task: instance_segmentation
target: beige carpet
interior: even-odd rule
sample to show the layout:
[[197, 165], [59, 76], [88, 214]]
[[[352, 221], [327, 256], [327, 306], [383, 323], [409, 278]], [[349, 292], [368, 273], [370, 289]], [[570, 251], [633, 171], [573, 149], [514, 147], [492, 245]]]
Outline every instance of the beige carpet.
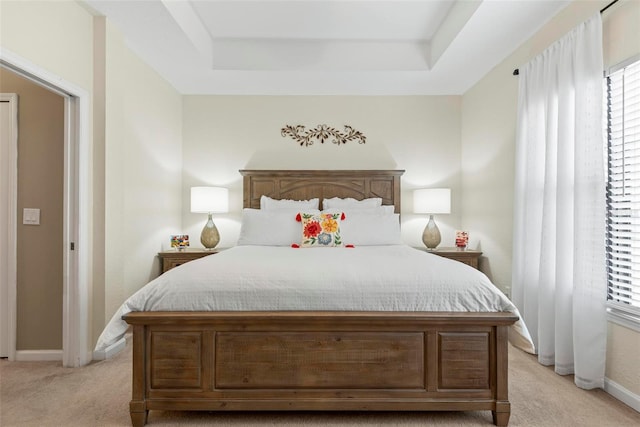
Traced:
[[[126, 350], [110, 360], [98, 362], [77, 369], [63, 368], [57, 362], [16, 362], [0, 361], [0, 423], [2, 427], [21, 426], [130, 426], [128, 407], [130, 396], [131, 349], [129, 345]], [[515, 349], [510, 348], [510, 399], [512, 406], [510, 426], [557, 426], [604, 427], [640, 426], [640, 414], [610, 396], [602, 390], [584, 391], [574, 386], [572, 377], [559, 377], [550, 369], [539, 365], [534, 357]], [[255, 426], [303, 426], [307, 427], [334, 426], [492, 426], [492, 420], [490, 411], [470, 412], [403, 413], [399, 412], [369, 413], [346, 412], [241, 413], [176, 412], [150, 411], [148, 425], [153, 426]]]

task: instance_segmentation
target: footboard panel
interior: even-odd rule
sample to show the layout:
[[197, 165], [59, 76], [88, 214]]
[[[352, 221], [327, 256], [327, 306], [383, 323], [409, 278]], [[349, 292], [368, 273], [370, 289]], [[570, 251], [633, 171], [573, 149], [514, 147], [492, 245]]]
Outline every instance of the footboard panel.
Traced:
[[381, 389], [424, 388], [424, 339], [422, 333], [314, 332], [218, 332], [215, 337], [215, 389]]
[[507, 327], [518, 319], [510, 313], [459, 313], [233, 312], [212, 313], [141, 312], [127, 314], [124, 319], [134, 326], [134, 383], [131, 410], [134, 425], [144, 425], [148, 410], [440, 410], [492, 410], [497, 425], [507, 425], [509, 413], [507, 390]]

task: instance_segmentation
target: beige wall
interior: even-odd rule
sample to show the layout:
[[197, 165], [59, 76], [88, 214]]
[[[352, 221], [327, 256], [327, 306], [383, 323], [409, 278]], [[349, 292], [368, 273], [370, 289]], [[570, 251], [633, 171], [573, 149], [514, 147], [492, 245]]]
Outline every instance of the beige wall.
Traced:
[[[512, 76], [512, 71], [528, 61], [573, 28], [607, 5], [610, 1], [574, 1], [550, 21], [537, 33], [489, 73], [463, 96], [462, 113], [462, 227], [470, 231], [472, 244], [478, 243], [487, 257], [481, 268], [489, 273], [497, 285], [504, 288], [511, 288], [511, 266], [515, 130], [517, 109], [517, 77]], [[604, 55], [606, 68], [640, 52], [640, 0], [622, 0], [603, 14]], [[640, 382], [637, 375], [628, 377], [630, 371], [638, 372], [638, 363], [631, 355], [637, 355], [640, 344], [640, 334], [611, 323], [607, 360], [607, 378], [625, 386], [631, 393], [640, 394]]]
[[[0, 69], [0, 92], [18, 94], [18, 195], [17, 256], [17, 319], [16, 350], [62, 349], [62, 308], [63, 216], [64, 106], [63, 98], [5, 69]], [[40, 225], [22, 225], [22, 208], [40, 208]]]
[[120, 32], [107, 22], [105, 34], [105, 181], [105, 267], [104, 316], [102, 326], [108, 321], [122, 302], [158, 274], [160, 268], [156, 256], [170, 236], [181, 229], [182, 147], [182, 96], [144, 63], [126, 46]]
[[7, 48], [54, 74], [59, 76], [77, 85], [90, 92], [92, 84], [92, 46], [93, 18], [78, 2], [71, 0], [47, 1], [1, 0], [0, 5], [0, 42], [3, 48]]
[[[1, 0], [0, 5], [0, 46], [47, 72], [53, 79], [60, 78], [83, 89], [92, 97], [93, 65], [93, 17], [76, 1], [23, 1]], [[89, 205], [91, 227], [104, 227], [104, 225], [95, 221], [93, 205], [90, 200]], [[86, 125], [87, 132], [93, 134], [91, 117]], [[87, 291], [93, 294], [93, 283], [89, 283]], [[87, 142], [89, 151], [92, 151], [92, 137]], [[89, 185], [93, 185], [95, 177], [91, 176]], [[101, 244], [90, 238], [92, 245]], [[92, 196], [100, 198], [100, 194], [93, 192]], [[92, 265], [86, 267], [92, 275]], [[95, 322], [92, 316], [89, 322]]]
[[616, 65], [634, 56], [640, 55], [640, 1], [636, 0], [623, 0], [613, 6], [603, 14], [603, 37], [604, 59], [605, 68], [607, 69]]
[[640, 354], [640, 332], [609, 322], [608, 327], [607, 358], [606, 377], [611, 380], [637, 395], [640, 395], [640, 368], [638, 361]]
[[[1, 0], [0, 5], [0, 45], [51, 74], [84, 89], [91, 99], [91, 115], [87, 128], [89, 134], [88, 149], [92, 159], [90, 185], [93, 200], [89, 202], [92, 250], [91, 281], [88, 290], [91, 296], [91, 329], [94, 342], [108, 320], [121, 302], [158, 273], [158, 267], [155, 255], [170, 234], [181, 228], [181, 134], [182, 98], [176, 91], [130, 51], [117, 31], [74, 0], [48, 1], [21, 1]], [[49, 348], [38, 345], [39, 349]]]
[[[191, 235], [191, 241], [199, 247], [199, 235], [207, 217], [189, 212], [189, 187], [196, 185], [222, 185], [230, 188], [230, 214], [217, 216], [216, 222], [221, 234], [221, 247], [234, 245], [237, 239], [242, 201], [240, 168], [288, 169], [334, 169], [389, 168], [406, 169], [403, 179], [403, 237], [408, 244], [419, 246], [426, 217], [412, 215], [412, 188], [444, 186], [452, 189], [452, 214], [438, 217], [444, 244], [453, 245], [455, 228], [459, 226], [461, 189], [460, 184], [460, 154], [461, 96], [360, 97], [345, 96], [185, 96], [183, 114], [183, 231]], [[281, 136], [280, 129], [287, 124], [313, 128], [320, 124], [326, 124], [342, 130], [344, 125], [350, 125], [365, 134], [366, 144], [349, 143], [340, 147], [328, 142], [303, 148], [293, 140]]]
[[106, 275], [106, 247], [107, 237], [105, 227], [105, 220], [106, 200], [105, 191], [106, 149], [105, 145], [106, 129], [106, 18], [97, 16], [93, 20], [93, 116], [93, 190], [93, 215], [94, 227], [92, 232], [94, 241], [92, 256], [93, 275], [91, 313], [93, 318], [91, 332], [92, 341], [98, 337], [104, 327], [106, 315], [105, 311]]

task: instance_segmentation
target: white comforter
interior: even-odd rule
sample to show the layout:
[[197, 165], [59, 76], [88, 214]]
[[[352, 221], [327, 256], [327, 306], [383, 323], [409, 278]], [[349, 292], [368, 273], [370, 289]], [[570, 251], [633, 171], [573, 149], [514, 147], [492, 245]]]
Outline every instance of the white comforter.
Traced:
[[[103, 351], [121, 339], [128, 327], [121, 316], [133, 311], [256, 311], [283, 310], [394, 311], [512, 312], [519, 316], [517, 308], [490, 281], [483, 273], [466, 265], [403, 245], [386, 246], [364, 246], [353, 248], [296, 249], [287, 247], [239, 246], [188, 263], [170, 270], [147, 284], [121, 305], [99, 338], [95, 351]], [[524, 323], [520, 319], [510, 330], [510, 341], [527, 352], [534, 352], [532, 341]]]

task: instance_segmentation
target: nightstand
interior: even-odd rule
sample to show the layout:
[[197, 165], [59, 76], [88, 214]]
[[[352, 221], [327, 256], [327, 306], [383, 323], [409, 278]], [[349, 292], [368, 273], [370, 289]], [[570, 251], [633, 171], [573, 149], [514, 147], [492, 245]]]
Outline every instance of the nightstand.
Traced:
[[427, 251], [440, 256], [458, 261], [471, 266], [472, 267], [478, 269], [478, 260], [482, 253], [481, 251], [471, 250], [459, 250], [455, 247], [445, 247], [441, 248], [437, 248], [432, 251]]
[[173, 268], [193, 260], [217, 253], [219, 250], [190, 249], [180, 251], [174, 250], [159, 252], [158, 256], [161, 262], [161, 274]]

